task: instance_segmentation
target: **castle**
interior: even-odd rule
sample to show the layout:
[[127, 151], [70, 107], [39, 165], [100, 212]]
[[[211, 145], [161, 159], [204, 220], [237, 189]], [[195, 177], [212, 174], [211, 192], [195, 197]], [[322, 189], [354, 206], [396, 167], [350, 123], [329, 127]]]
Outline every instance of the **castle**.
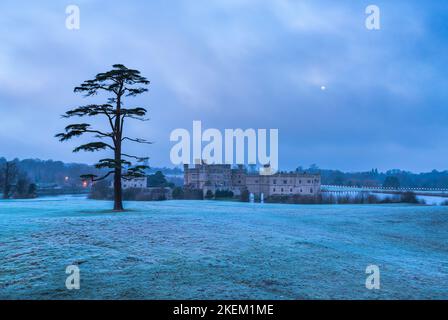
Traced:
[[302, 195], [307, 196], [313, 196], [320, 193], [321, 185], [321, 179], [320, 174], [301, 173], [297, 172], [293, 173], [278, 173], [270, 175], [265, 175], [248, 173], [243, 165], [239, 165], [237, 169], [232, 169], [231, 164], [214, 164], [196, 163], [192, 169], [188, 164], [184, 164], [184, 187], [194, 189], [203, 190], [204, 196], [209, 189], [214, 193], [218, 190], [228, 190], [233, 192], [235, 196], [241, 195], [244, 189], [258, 197], [262, 194], [266, 197], [275, 196]]

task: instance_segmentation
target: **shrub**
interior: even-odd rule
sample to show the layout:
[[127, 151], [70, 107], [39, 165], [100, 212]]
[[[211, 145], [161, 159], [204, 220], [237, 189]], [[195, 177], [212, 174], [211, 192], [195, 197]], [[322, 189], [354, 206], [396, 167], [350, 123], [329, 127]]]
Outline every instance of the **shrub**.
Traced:
[[201, 200], [204, 198], [203, 191], [199, 189], [193, 189], [187, 188], [183, 190], [184, 194], [184, 199], [189, 200]]
[[215, 194], [215, 198], [233, 198], [234, 194], [232, 191], [228, 190], [217, 190]]
[[179, 200], [180, 199], [184, 199], [184, 193], [183, 188], [179, 187], [175, 187], [173, 190], [172, 195], [173, 199]]
[[240, 196], [240, 200], [243, 202], [249, 202], [249, 199], [250, 195], [248, 190], [246, 189], [242, 191]]
[[419, 203], [419, 202], [414, 192], [405, 192], [400, 195], [400, 202], [407, 203], [415, 204]]
[[113, 198], [113, 190], [110, 186], [110, 182], [106, 180], [102, 180], [93, 184], [89, 196], [90, 199], [101, 200], [112, 200]]
[[214, 195], [212, 191], [211, 190], [207, 190], [205, 197], [205, 199], [209, 199], [207, 200], [213, 199]]
[[136, 200], [140, 193], [141, 195], [142, 191], [143, 190], [136, 188], [127, 188], [129, 189], [124, 189], [122, 192], [123, 196], [123, 200], [132, 201], [132, 200]]

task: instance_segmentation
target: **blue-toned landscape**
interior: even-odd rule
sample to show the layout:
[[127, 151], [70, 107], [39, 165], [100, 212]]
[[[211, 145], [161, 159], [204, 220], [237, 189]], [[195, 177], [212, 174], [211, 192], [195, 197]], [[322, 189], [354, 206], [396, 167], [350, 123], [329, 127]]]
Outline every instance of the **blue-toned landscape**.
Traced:
[[[448, 208], [439, 206], [383, 205], [317, 205], [254, 204], [234, 202], [204, 201], [126, 202], [127, 212], [113, 213], [110, 209], [110, 202], [89, 200], [81, 196], [62, 196], [27, 200], [3, 200], [0, 207], [0, 299], [448, 299]], [[79, 265], [81, 276], [81, 289], [69, 291], [65, 288], [66, 267], [72, 264]], [[381, 271], [381, 290], [367, 290], [365, 286], [367, 265], [377, 264]]]
[[[0, 1], [0, 187], [0, 301], [33, 300], [143, 300], [156, 303], [138, 303], [148, 312], [161, 312], [169, 318], [269, 316], [278, 320], [288, 312], [284, 305], [302, 313], [303, 300], [413, 300], [448, 300], [448, 107], [448, 1], [394, 0], [359, 1], [347, 0], [253, 0], [89, 1]], [[312, 311], [330, 310], [311, 302]], [[14, 312], [26, 309], [14, 306]]]

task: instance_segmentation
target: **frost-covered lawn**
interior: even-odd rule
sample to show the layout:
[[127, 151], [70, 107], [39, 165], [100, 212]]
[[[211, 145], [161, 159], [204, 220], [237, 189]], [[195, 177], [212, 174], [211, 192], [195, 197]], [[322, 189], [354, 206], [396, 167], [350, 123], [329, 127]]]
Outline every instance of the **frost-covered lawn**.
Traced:
[[[142, 202], [125, 203], [130, 212], [118, 214], [109, 213], [110, 203], [73, 197], [61, 197], [34, 200], [0, 201], [0, 299], [24, 298], [75, 299], [95, 298], [100, 299], [304, 299], [324, 298], [375, 299], [381, 298], [428, 299], [448, 299], [448, 207], [435, 207], [394, 205], [350, 206], [317, 206], [254, 204], [196, 201]], [[372, 291], [365, 289], [365, 268], [371, 264], [379, 265], [381, 273], [381, 291]], [[70, 291], [65, 288], [65, 268], [71, 264], [79, 264], [81, 272], [81, 289]]]

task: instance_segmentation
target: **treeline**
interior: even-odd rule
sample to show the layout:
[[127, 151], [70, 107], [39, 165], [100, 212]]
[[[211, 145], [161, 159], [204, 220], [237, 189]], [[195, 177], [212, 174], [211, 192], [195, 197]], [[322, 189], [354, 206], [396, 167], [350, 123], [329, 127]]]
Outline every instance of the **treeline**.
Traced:
[[314, 196], [299, 195], [289, 196], [271, 196], [266, 199], [266, 203], [276, 203], [299, 204], [391, 204], [395, 203], [410, 204], [419, 204], [424, 205], [426, 201], [418, 199], [414, 192], [404, 192], [396, 195], [386, 196], [381, 196], [367, 192], [360, 192], [355, 195], [337, 195], [324, 193]]
[[[0, 166], [1, 166], [8, 162], [14, 163], [14, 164], [32, 183], [39, 184], [56, 184], [62, 186], [62, 185], [70, 187], [82, 187], [82, 181], [79, 176], [88, 173], [92, 173], [100, 176], [105, 173], [105, 170], [99, 170], [90, 165], [75, 163], [65, 163], [60, 161], [33, 159], [22, 159], [24, 160], [15, 159], [7, 161], [5, 157], [0, 157]], [[166, 175], [171, 175], [182, 176], [182, 171], [177, 168], [164, 168], [160, 169], [156, 168], [151, 168], [146, 172], [149, 174], [156, 173], [158, 170]], [[183, 183], [183, 179], [179, 177], [168, 178], [169, 180], [177, 185], [181, 185]]]
[[[267, 197], [263, 200], [267, 203], [300, 204], [392, 204], [396, 203], [409, 204], [419, 204], [424, 205], [426, 201], [418, 199], [415, 193], [411, 192], [407, 192], [391, 195], [379, 195], [367, 192], [360, 192], [354, 195], [352, 194], [342, 194], [321, 193], [317, 195], [275, 195]], [[235, 196], [233, 192], [229, 190], [217, 190], [214, 192], [208, 189], [204, 196], [202, 190], [190, 189], [176, 187], [173, 191], [172, 198], [182, 200], [229, 200], [245, 202], [250, 202], [250, 195], [247, 190], [243, 190], [240, 195]], [[260, 202], [259, 196], [254, 196], [254, 202]], [[447, 202], [442, 205], [448, 205]]]
[[14, 199], [32, 198], [36, 197], [37, 188], [35, 184], [31, 182], [26, 173], [25, 173], [19, 168], [15, 162], [11, 161], [7, 161], [0, 163], [0, 190], [3, 199], [16, 198]]
[[[82, 181], [79, 176], [88, 172], [94, 172], [100, 175], [101, 171], [85, 164], [68, 164], [61, 161], [30, 159], [18, 160], [20, 159], [15, 159], [8, 162], [14, 163], [17, 168], [26, 175], [29, 180], [37, 184], [52, 184], [78, 186], [82, 186]], [[0, 166], [8, 161], [4, 158], [0, 158]]]
[[[123, 189], [123, 199], [129, 201], [160, 201], [170, 199], [172, 198], [172, 190], [176, 186], [167, 180], [164, 174], [160, 171], [156, 171], [156, 172], [147, 176], [147, 184], [146, 188], [129, 188]], [[89, 197], [90, 199], [101, 200], [113, 200], [113, 190], [110, 180], [103, 180], [93, 184]]]
[[432, 170], [434, 171], [423, 173], [414, 173], [397, 169], [380, 172], [376, 169], [364, 172], [344, 172], [337, 170], [319, 169], [316, 165], [312, 165], [309, 169], [304, 169], [301, 167], [297, 168], [297, 171], [313, 173], [321, 173], [322, 184], [329, 185], [359, 186], [380, 187], [387, 187], [426, 188], [448, 188], [448, 170], [442, 171]]
[[[322, 184], [329, 185], [362, 186], [373, 186], [423, 188], [448, 188], [448, 170], [442, 171], [432, 170], [434, 171], [423, 173], [414, 173], [397, 169], [384, 172], [380, 172], [376, 169], [364, 172], [345, 172], [338, 170], [319, 169], [315, 164], [306, 169], [299, 167], [295, 170], [298, 172], [321, 173]], [[15, 159], [10, 161], [24, 174], [31, 183], [42, 184], [46, 184], [68, 185], [74, 187], [79, 187], [83, 184], [79, 176], [88, 172], [100, 175], [104, 174], [104, 172], [86, 164], [72, 163], [65, 163], [60, 161], [33, 159], [25, 159], [23, 160]], [[178, 186], [183, 185], [182, 170], [179, 168], [151, 168], [146, 172], [149, 174], [155, 174], [158, 170], [166, 176], [168, 181], [173, 183]], [[4, 165], [7, 161], [5, 158], [0, 158], [0, 166]]]

